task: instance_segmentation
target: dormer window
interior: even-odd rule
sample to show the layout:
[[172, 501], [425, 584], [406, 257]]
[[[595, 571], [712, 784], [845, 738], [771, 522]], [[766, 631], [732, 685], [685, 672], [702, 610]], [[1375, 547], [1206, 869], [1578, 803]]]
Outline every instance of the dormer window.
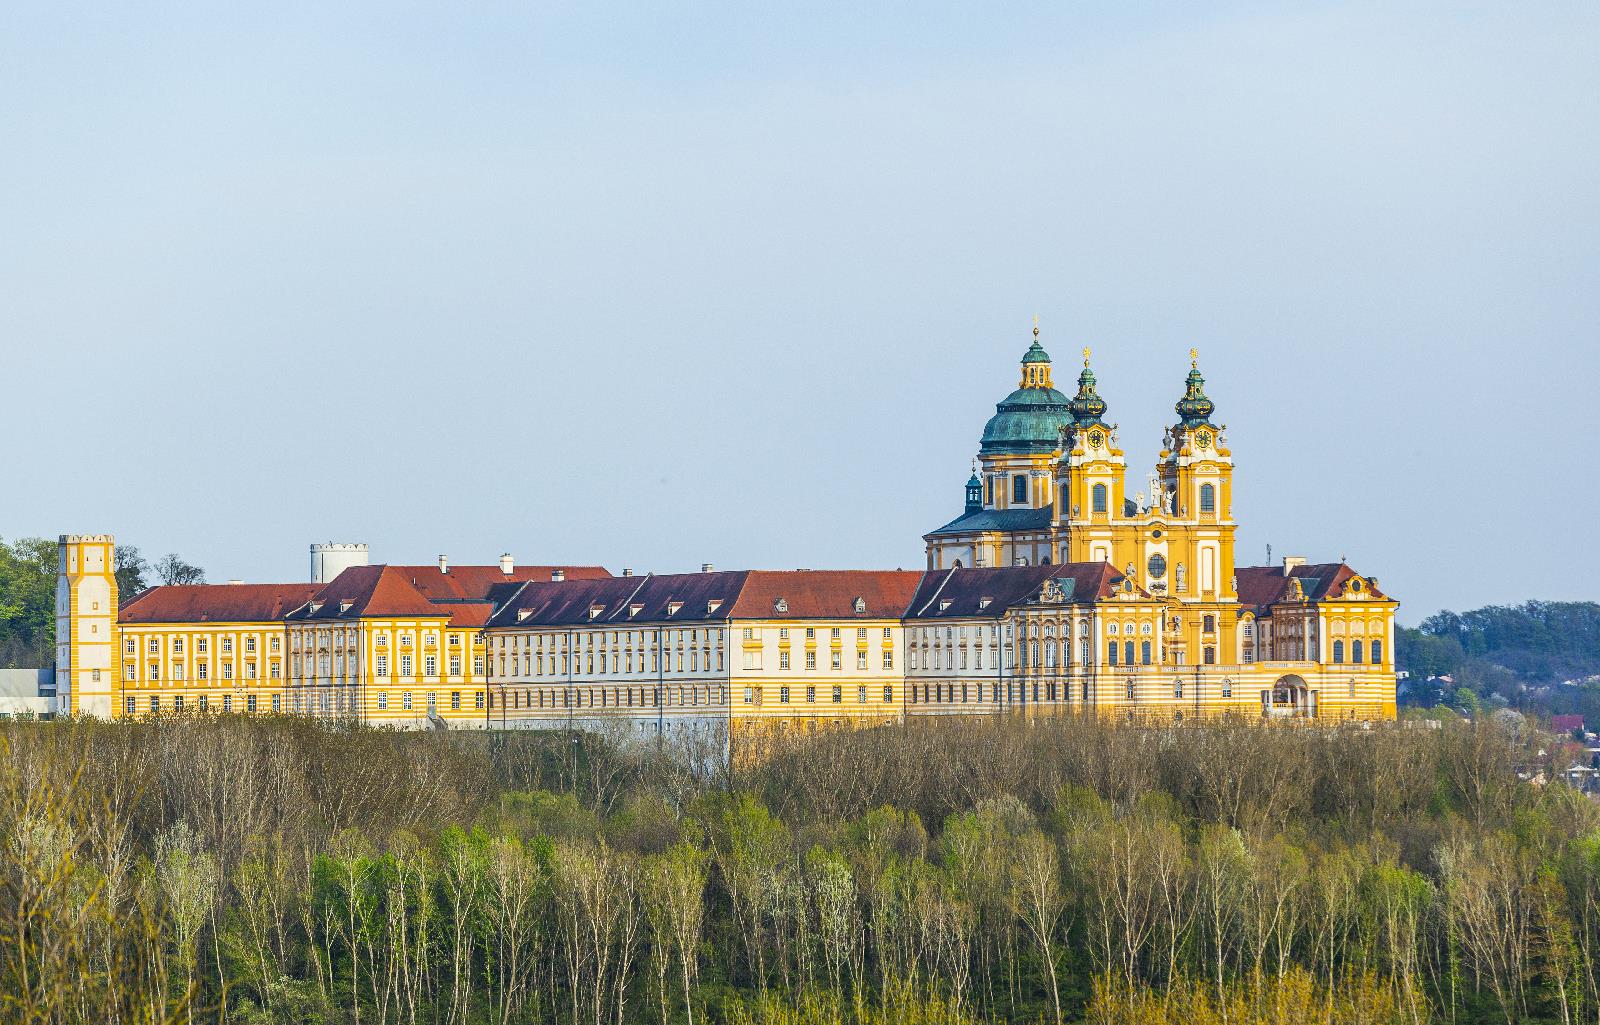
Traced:
[[667, 605], [667, 612], [668, 616], [675, 616], [677, 612], [681, 609], [683, 603], [680, 601], [669, 601]]
[[866, 603], [862, 597], [855, 597], [853, 605], [855, 613], [861, 614], [866, 612]]
[[789, 612], [789, 605], [785, 598], [780, 597], [774, 602], [774, 611], [781, 614]]
[[309, 612], [313, 614], [317, 613], [323, 605], [319, 602], [313, 602], [309, 604]]
[[534, 610], [530, 608], [524, 608], [517, 611], [517, 620], [519, 623], [524, 621], [532, 615]]
[[707, 614], [710, 615], [715, 613], [720, 607], [723, 602], [719, 599], [712, 599], [707, 601]]
[[344, 614], [352, 607], [353, 603], [349, 601], [341, 601], [339, 604], [339, 610], [340, 614]]
[[985, 596], [979, 599], [978, 607], [980, 610], [985, 609], [991, 604], [992, 598]]
[[951, 600], [946, 599], [939, 602], [938, 609], [941, 612], [945, 611], [952, 603]]
[[599, 617], [604, 612], [604, 606], [598, 604], [590, 605], [589, 612], [589, 617], [591, 621]]
[[632, 618], [637, 616], [643, 610], [643, 605], [639, 603], [634, 603], [629, 605], [629, 617]]

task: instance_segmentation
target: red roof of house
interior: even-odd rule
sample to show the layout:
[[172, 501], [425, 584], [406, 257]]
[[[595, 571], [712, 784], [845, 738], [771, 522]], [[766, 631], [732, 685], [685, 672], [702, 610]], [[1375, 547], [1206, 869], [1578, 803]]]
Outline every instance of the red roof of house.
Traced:
[[[768, 571], [754, 570], [749, 572], [730, 613], [733, 618], [898, 618], [904, 615], [923, 575], [920, 571], [829, 570], [807, 571]], [[776, 612], [776, 606], [780, 599], [786, 602], [787, 612]], [[862, 602], [862, 611], [855, 611], [858, 597]]]
[[379, 616], [450, 616], [449, 611], [429, 601], [408, 579], [408, 575], [396, 567], [373, 565], [348, 568], [318, 590], [306, 605], [285, 617], [291, 620], [332, 620]]
[[[1288, 581], [1291, 577], [1300, 580], [1306, 600], [1315, 601], [1340, 597], [1347, 581], [1360, 575], [1344, 563], [1295, 566], [1286, 574], [1281, 566], [1237, 567], [1235, 573], [1239, 603], [1245, 606], [1261, 607], [1287, 600]], [[1382, 599], [1388, 597], [1374, 586], [1369, 593], [1371, 597]]]
[[1580, 714], [1558, 714], [1551, 717], [1552, 728], [1558, 732], [1569, 732], [1576, 729], [1581, 730], [1585, 728], [1585, 717]]
[[202, 584], [157, 586], [142, 592], [121, 606], [118, 617], [120, 623], [265, 622], [280, 620], [310, 599], [320, 587], [315, 584]]
[[602, 566], [516, 566], [509, 575], [497, 565], [451, 565], [443, 572], [435, 565], [389, 567], [399, 572], [422, 594], [430, 600], [486, 600], [497, 585], [530, 581], [550, 581], [555, 570], [563, 571], [567, 580], [611, 578], [611, 574]]

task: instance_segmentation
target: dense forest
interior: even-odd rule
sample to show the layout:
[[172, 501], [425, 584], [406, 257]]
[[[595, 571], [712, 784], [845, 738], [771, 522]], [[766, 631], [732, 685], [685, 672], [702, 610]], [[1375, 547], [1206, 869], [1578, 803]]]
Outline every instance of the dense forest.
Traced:
[[397, 733], [269, 718], [211, 717], [128, 723], [10, 723], [0, 731], [0, 1017], [17, 1022], [450, 1023], [842, 1023], [1097, 1022], [1575, 1023], [1600, 1021], [1600, 806], [1563, 786], [1519, 783], [1525, 752], [1491, 722], [1334, 729], [1223, 723], [1152, 729], [1072, 719], [951, 721], [817, 735], [747, 764], [596, 735]]
[[[1529, 602], [1518, 606], [1492, 606], [1465, 613], [1441, 612], [1424, 620], [1419, 629], [1397, 629], [1397, 666], [1413, 674], [1403, 690], [1404, 703], [1501, 706], [1542, 713], [1583, 713], [1592, 722], [1600, 722], [1600, 603]], [[1449, 681], [1428, 682], [1430, 677], [1450, 677]]]

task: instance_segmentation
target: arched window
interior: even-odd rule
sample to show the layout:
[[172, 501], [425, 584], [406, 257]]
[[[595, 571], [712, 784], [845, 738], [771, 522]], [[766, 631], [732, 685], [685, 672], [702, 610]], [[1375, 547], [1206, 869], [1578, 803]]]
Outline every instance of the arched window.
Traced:
[[1129, 665], [1133, 665], [1135, 661], [1134, 644], [1133, 640], [1127, 640], [1124, 645], [1125, 664]]
[[1132, 702], [1136, 700], [1135, 683], [1133, 679], [1129, 678], [1126, 683], [1126, 700]]
[[1057, 665], [1056, 660], [1057, 650], [1055, 641], [1050, 639], [1045, 642], [1045, 663], [1047, 667], [1053, 668]]
[[1200, 511], [1210, 513], [1215, 512], [1215, 487], [1211, 484], [1207, 483], [1202, 485], [1200, 489]]
[[1344, 642], [1341, 640], [1335, 640], [1332, 645], [1333, 657], [1334, 664], [1342, 664], [1344, 661]]
[[1216, 662], [1216, 649], [1212, 646], [1206, 646], [1203, 650], [1203, 662], [1207, 665], [1214, 665]]
[[1351, 659], [1352, 663], [1359, 664], [1363, 662], [1363, 641], [1356, 639], [1351, 641]]
[[1022, 474], [1013, 475], [1013, 502], [1017, 504], [1027, 503], [1028, 497], [1027, 476]]
[[1114, 641], [1110, 641], [1107, 646], [1109, 664], [1113, 666], [1118, 665], [1119, 657], [1119, 645]]
[[1183, 699], [1183, 682], [1182, 678], [1174, 678], [1173, 695], [1175, 699]]
[[1230, 679], [1224, 678], [1221, 683], [1221, 693], [1224, 698], [1231, 698], [1232, 694], [1232, 684]]
[[1141, 663], [1145, 665], [1151, 664], [1152, 654], [1152, 644], [1150, 640], [1141, 641]]
[[1107, 513], [1108, 498], [1106, 485], [1102, 484], [1097, 484], [1093, 486], [1092, 495], [1092, 510], [1096, 513]]
[[1382, 641], [1375, 639], [1371, 641], [1370, 650], [1370, 660], [1372, 664], [1381, 664], [1382, 660]]

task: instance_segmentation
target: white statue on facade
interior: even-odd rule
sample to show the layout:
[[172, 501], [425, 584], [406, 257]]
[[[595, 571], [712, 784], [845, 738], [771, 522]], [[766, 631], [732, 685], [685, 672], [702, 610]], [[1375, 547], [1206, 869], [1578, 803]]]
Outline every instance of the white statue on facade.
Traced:
[[1186, 565], [1180, 562], [1176, 568], [1175, 576], [1176, 590], [1181, 593], [1187, 591], [1186, 582]]

